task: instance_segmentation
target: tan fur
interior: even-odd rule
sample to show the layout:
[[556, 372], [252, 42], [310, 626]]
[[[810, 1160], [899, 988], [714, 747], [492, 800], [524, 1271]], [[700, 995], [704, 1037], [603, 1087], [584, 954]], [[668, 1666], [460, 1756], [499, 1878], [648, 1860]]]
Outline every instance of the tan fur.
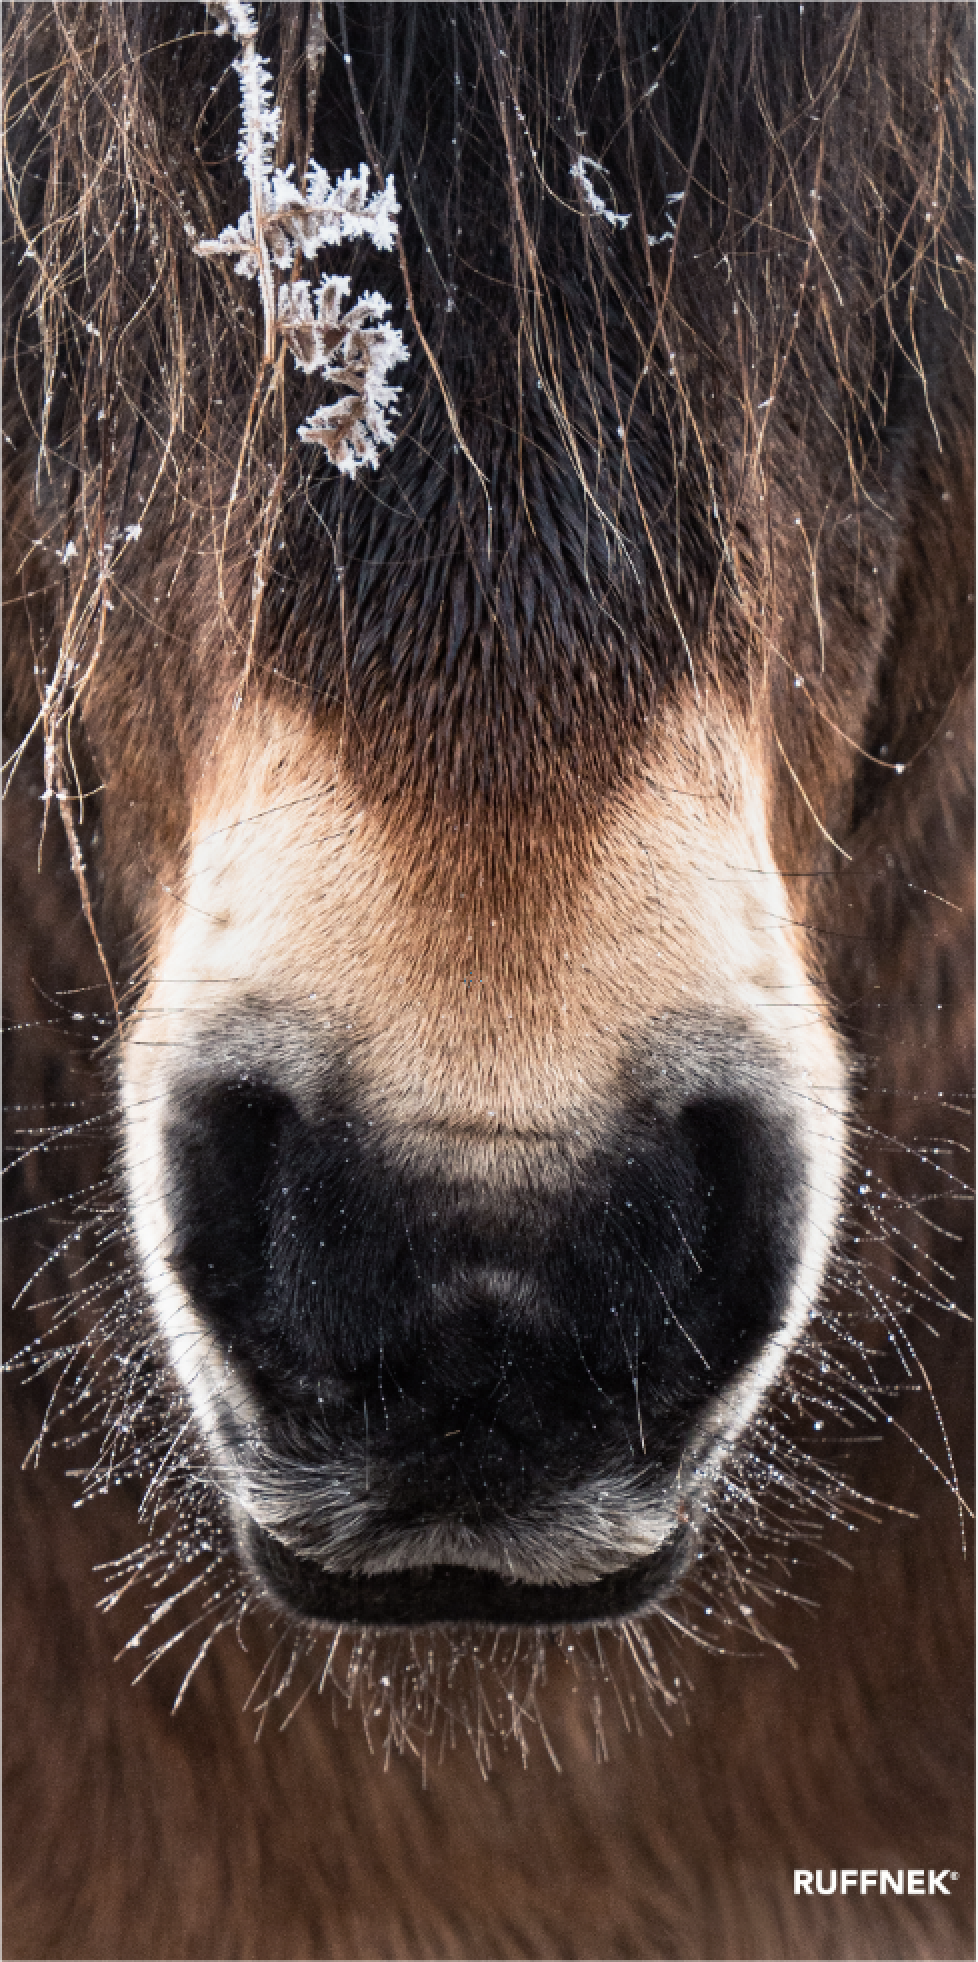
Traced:
[[[39, 6], [14, 10], [6, 104], [14, 305], [4, 590], [13, 651], [4, 969], [11, 1165], [8, 1346], [16, 1352], [5, 1425], [5, 1954], [11, 1957], [953, 1957], [973, 1955], [972, 1658], [970, 1087], [973, 1076], [973, 552], [965, 182], [970, 163], [967, 9], [912, 7], [692, 8], [663, 67], [635, 9], [261, 9], [288, 155], [390, 138], [406, 173], [398, 300], [418, 337], [397, 445], [378, 479], [340, 491], [293, 444], [301, 384], [263, 369], [242, 282], [192, 253], [233, 212], [235, 83], [202, 9]], [[166, 1124], [200, 1083], [269, 1079], [301, 1116], [328, 1113], [334, 1071], [395, 1193], [427, 1173], [480, 1221], [513, 1195], [578, 1195], [636, 1091], [668, 1123], [702, 1092], [742, 1096], [796, 1139], [803, 1172], [799, 1264], [781, 1323], [685, 1433], [678, 1469], [648, 1480], [636, 1381], [636, 1462], [477, 1529], [446, 1516], [369, 1537], [359, 1433], [328, 1473], [342, 1492], [324, 1528], [304, 1505], [315, 1453], [230, 1452], [228, 1412], [261, 1447], [261, 1393], [177, 1275]], [[695, 1530], [698, 1558], [662, 1601], [611, 1628], [377, 1630], [296, 1622], [239, 1555], [248, 1516], [288, 1547], [361, 1576], [437, 1564], [585, 1586]], [[564, 197], [567, 133], [592, 115], [633, 229], [614, 234]], [[796, 1898], [795, 1867], [953, 1870], [950, 1897]], [[477, 1275], [483, 1304], [527, 1305], [503, 1265]], [[438, 122], [462, 70], [460, 144]]]

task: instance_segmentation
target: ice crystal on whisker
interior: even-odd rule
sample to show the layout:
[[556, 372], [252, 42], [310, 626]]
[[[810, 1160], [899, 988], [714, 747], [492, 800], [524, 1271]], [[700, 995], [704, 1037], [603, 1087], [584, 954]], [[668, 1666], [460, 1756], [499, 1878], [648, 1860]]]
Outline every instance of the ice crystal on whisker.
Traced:
[[[398, 206], [393, 177], [372, 193], [366, 164], [333, 180], [322, 166], [311, 160], [301, 190], [291, 165], [284, 171], [273, 167], [273, 154], [280, 123], [269, 66], [257, 53], [257, 21], [250, 0], [209, 0], [220, 34], [233, 28], [243, 52], [234, 64], [241, 86], [242, 132], [238, 150], [249, 191], [249, 207], [236, 224], [225, 226], [216, 239], [200, 240], [194, 249], [202, 257], [232, 256], [237, 274], [258, 278], [264, 314], [266, 360], [273, 360], [282, 340], [303, 372], [321, 374], [327, 382], [351, 392], [315, 410], [299, 428], [300, 439], [321, 445], [341, 472], [352, 476], [364, 462], [377, 468], [380, 447], [392, 445], [396, 437], [389, 421], [400, 391], [386, 380], [391, 369], [409, 357], [402, 335], [388, 323], [389, 304], [377, 293], [364, 294], [344, 312], [342, 304], [351, 291], [349, 278], [324, 275], [313, 294], [310, 282], [293, 277], [299, 257], [314, 261], [321, 249], [364, 237], [380, 251], [394, 248]], [[277, 282], [274, 269], [293, 273], [290, 281]]]
[[623, 228], [630, 222], [630, 214], [616, 212], [604, 200], [591, 180], [589, 173], [596, 171], [603, 177], [607, 177], [607, 173], [597, 159], [581, 154], [570, 168], [570, 177], [579, 184], [586, 200], [592, 211], [613, 226]]

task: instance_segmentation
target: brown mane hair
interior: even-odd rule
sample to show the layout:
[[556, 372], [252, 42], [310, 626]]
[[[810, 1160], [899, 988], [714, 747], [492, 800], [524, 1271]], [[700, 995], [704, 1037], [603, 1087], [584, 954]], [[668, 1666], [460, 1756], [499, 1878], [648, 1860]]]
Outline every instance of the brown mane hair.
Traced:
[[[43, 1955], [968, 1955], [971, 1757], [960, 1707], [971, 1638], [967, 1181], [972, 1063], [973, 604], [971, 8], [952, 4], [288, 5], [260, 8], [260, 42], [282, 109], [276, 162], [394, 175], [402, 210], [397, 253], [344, 257], [353, 293], [377, 285], [408, 342], [394, 446], [377, 472], [344, 481], [295, 434], [314, 399], [302, 374], [262, 355], [260, 307], [229, 261], [194, 253], [244, 209], [233, 49], [202, 6], [55, 3], [11, 8], [5, 38], [7, 807], [11, 1345], [19, 1378], [7, 1415], [8, 1953]], [[750, 779], [804, 954], [797, 967], [852, 1061], [854, 1103], [837, 1240], [820, 1306], [726, 1474], [712, 1535], [674, 1601], [608, 1631], [310, 1631], [272, 1613], [242, 1573], [219, 1510], [225, 1495], [160, 1354], [127, 1231], [120, 1058], [154, 979], [160, 924], [184, 908], [204, 783], [249, 768], [267, 729], [262, 769], [311, 788], [292, 831], [319, 848], [325, 755], [385, 872], [391, 916], [418, 921], [405, 995], [505, 914], [513, 939], [472, 961], [464, 987], [560, 985], [579, 895], [636, 819], [636, 782], [673, 808], [710, 806], [716, 838]], [[951, 1898], [795, 1898], [795, 1867], [954, 1870]], [[571, 168], [583, 156], [617, 216], [603, 223]], [[97, 1505], [69, 1509], [59, 1449]]]

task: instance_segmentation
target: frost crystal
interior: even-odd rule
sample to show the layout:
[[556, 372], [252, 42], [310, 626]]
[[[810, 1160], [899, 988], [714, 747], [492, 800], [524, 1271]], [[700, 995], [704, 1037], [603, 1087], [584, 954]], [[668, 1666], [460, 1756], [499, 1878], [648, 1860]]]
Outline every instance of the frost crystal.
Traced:
[[[394, 248], [399, 208], [392, 176], [372, 194], [366, 163], [354, 174], [348, 169], [334, 182], [319, 164], [310, 161], [302, 191], [294, 181], [293, 168], [274, 169], [273, 158], [280, 122], [269, 65], [257, 54], [257, 20], [249, 0], [210, 0], [219, 35], [232, 29], [242, 44], [241, 57], [234, 64], [241, 85], [242, 131], [238, 152], [249, 191], [249, 209], [215, 239], [198, 241], [194, 250], [202, 257], [233, 256], [237, 274], [258, 278], [264, 311], [266, 359], [274, 359], [278, 341], [283, 339], [303, 373], [320, 372], [328, 382], [352, 392], [317, 409], [297, 431], [301, 439], [321, 445], [341, 472], [352, 476], [364, 462], [377, 468], [380, 448], [396, 440], [388, 419], [400, 392], [386, 381], [390, 369], [409, 358], [401, 333], [388, 324], [388, 304], [378, 293], [364, 294], [344, 313], [342, 303], [350, 293], [350, 279], [324, 275], [313, 294], [309, 281], [293, 277], [299, 257], [314, 261], [322, 248], [365, 237], [380, 251]], [[294, 273], [290, 281], [277, 283], [273, 268]]]
[[613, 226], [624, 228], [630, 222], [630, 214], [616, 213], [603, 199], [587, 173], [596, 171], [606, 178], [603, 166], [594, 159], [582, 154], [570, 168], [570, 177], [579, 183], [588, 204], [595, 213]]

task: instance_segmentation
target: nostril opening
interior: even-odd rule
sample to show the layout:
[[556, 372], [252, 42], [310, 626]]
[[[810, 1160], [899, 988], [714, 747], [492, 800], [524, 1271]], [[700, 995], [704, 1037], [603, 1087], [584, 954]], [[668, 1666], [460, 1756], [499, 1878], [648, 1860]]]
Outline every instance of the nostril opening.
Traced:
[[739, 1266], [751, 1222], [750, 1184], [760, 1171], [758, 1126], [752, 1122], [749, 1111], [735, 1104], [713, 1099], [696, 1101], [684, 1110], [679, 1122], [692, 1158], [701, 1214], [701, 1237], [698, 1251], [701, 1271], [713, 1272], [720, 1263], [728, 1269]]
[[293, 1108], [288, 1098], [260, 1084], [219, 1084], [178, 1099], [165, 1136], [166, 1185], [173, 1228], [171, 1263], [192, 1298], [212, 1315], [220, 1332], [230, 1337], [255, 1313], [266, 1287], [273, 1198], [278, 1182], [282, 1134]]
[[698, 1255], [700, 1296], [707, 1310], [713, 1342], [711, 1359], [722, 1377], [748, 1360], [782, 1319], [797, 1262], [803, 1201], [800, 1160], [791, 1126], [749, 1106], [720, 1099], [702, 1099], [687, 1107], [680, 1120], [696, 1171], [702, 1223]]

